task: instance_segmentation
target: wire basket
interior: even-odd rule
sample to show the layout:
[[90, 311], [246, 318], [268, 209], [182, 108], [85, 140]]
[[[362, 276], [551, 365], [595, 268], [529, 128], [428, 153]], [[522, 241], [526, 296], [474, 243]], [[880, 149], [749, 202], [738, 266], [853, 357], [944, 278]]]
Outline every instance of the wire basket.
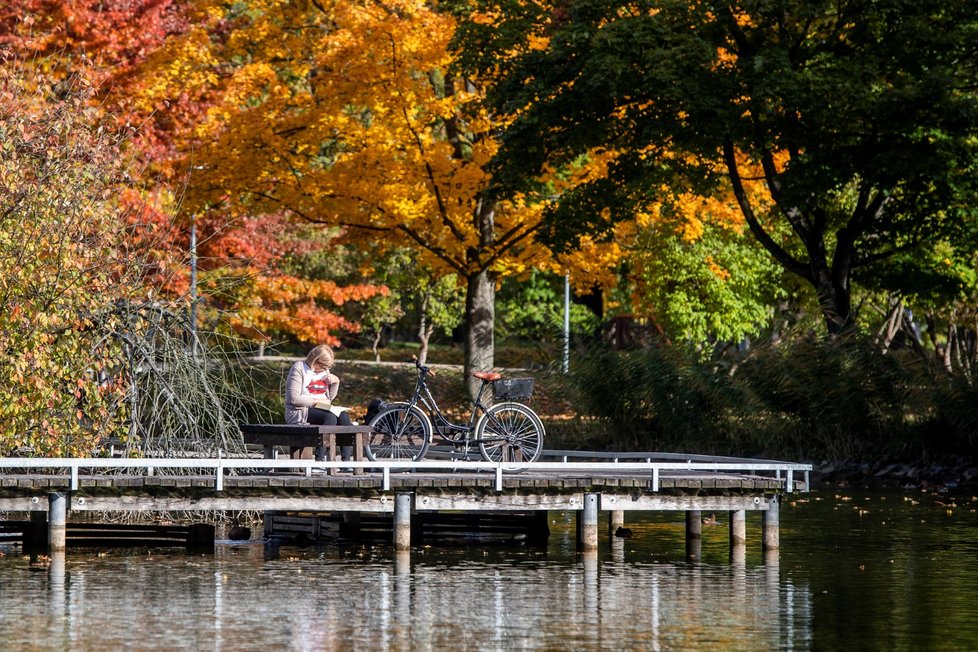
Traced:
[[503, 379], [495, 381], [494, 385], [495, 391], [495, 398], [497, 401], [502, 400], [527, 399], [533, 395], [534, 378], [515, 378], [513, 379]]

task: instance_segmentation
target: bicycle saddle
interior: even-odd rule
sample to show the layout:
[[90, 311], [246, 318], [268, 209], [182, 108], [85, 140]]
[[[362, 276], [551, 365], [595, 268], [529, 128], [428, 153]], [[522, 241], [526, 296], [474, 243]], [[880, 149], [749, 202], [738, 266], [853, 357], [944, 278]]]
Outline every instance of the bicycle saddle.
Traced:
[[493, 382], [502, 378], [501, 374], [493, 372], [472, 372], [472, 376], [481, 380], [489, 382]]

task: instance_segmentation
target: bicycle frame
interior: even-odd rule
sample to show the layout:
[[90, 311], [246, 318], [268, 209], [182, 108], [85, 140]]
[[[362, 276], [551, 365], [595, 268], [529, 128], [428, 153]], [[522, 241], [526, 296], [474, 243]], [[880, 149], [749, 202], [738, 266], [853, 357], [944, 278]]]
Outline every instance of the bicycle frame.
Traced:
[[[432, 435], [438, 434], [441, 438], [454, 444], [467, 446], [472, 443], [470, 436], [474, 429], [479, 415], [486, 412], [489, 407], [482, 400], [487, 391], [490, 382], [483, 380], [466, 424], [456, 423], [450, 420], [439, 407], [426, 382], [427, 376], [431, 373], [428, 368], [416, 362], [419, 371], [415, 389], [412, 397], [408, 402], [408, 406], [417, 406], [419, 402], [428, 414], [432, 424], [433, 430]], [[461, 441], [454, 436], [456, 433], [464, 436]]]
[[418, 374], [414, 390], [408, 401], [393, 403], [388, 409], [380, 411], [371, 422], [374, 429], [370, 446], [365, 448], [369, 459], [422, 459], [436, 436], [456, 449], [453, 458], [461, 453], [462, 459], [468, 459], [471, 449], [476, 448], [483, 459], [516, 463], [535, 460], [540, 456], [545, 431], [538, 415], [528, 406], [512, 399], [521, 396], [520, 392], [532, 393], [532, 379], [520, 379], [504, 384], [503, 396], [496, 395], [500, 375], [493, 373], [474, 373], [482, 382], [472, 404], [467, 422], [457, 423], [444, 414], [427, 384], [427, 377], [435, 374], [415, 358]]

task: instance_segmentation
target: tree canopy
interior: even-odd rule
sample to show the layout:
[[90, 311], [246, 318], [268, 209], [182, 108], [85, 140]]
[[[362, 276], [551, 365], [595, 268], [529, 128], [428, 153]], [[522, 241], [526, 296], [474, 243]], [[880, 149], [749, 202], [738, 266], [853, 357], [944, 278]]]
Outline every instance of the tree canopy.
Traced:
[[[663, 187], [701, 192], [725, 186], [733, 192], [751, 233], [784, 269], [803, 278], [815, 292], [829, 332], [840, 333], [854, 325], [851, 285], [854, 275], [888, 257], [943, 237], [974, 216], [978, 135], [977, 57], [978, 14], [969, 0], [813, 0], [747, 1], [736, 3], [692, 2], [681, 0], [534, 2], [472, 2], [457, 43], [465, 67], [495, 79], [489, 97], [495, 110], [511, 117], [492, 167], [510, 189], [525, 189], [546, 165], [563, 165], [590, 151], [612, 152], [607, 175], [569, 192], [545, 218], [544, 234], [558, 247], [582, 232], [606, 229], [608, 221], [622, 220], [663, 195]], [[745, 189], [756, 167], [773, 207], [761, 209]]]
[[499, 201], [487, 193], [493, 181], [483, 165], [496, 153], [495, 123], [482, 102], [480, 87], [473, 78], [451, 74], [448, 44], [455, 32], [456, 18], [424, 1], [321, 3], [213, 2], [201, 16], [199, 26], [170, 41], [146, 64], [144, 103], [149, 107], [181, 93], [208, 98], [212, 108], [184, 139], [185, 169], [191, 170], [186, 210], [237, 215], [283, 214], [308, 222], [344, 228], [348, 240], [377, 242], [387, 247], [411, 247], [420, 265], [440, 276], [455, 274], [466, 288], [466, 366], [471, 370], [493, 367], [493, 295], [497, 278], [554, 263], [548, 249], [534, 242], [542, 207], [517, 194]]

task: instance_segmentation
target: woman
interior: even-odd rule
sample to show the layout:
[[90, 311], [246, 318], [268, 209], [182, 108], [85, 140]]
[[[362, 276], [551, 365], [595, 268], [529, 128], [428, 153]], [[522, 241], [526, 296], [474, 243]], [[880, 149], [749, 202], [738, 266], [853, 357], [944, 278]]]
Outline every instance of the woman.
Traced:
[[[286, 423], [295, 424], [338, 425], [352, 425], [348, 413], [344, 411], [338, 415], [329, 411], [329, 407], [338, 393], [340, 379], [330, 372], [335, 360], [333, 352], [328, 345], [318, 345], [309, 352], [305, 359], [294, 363], [288, 373], [285, 391], [285, 413]], [[352, 459], [352, 441], [349, 445], [342, 445], [340, 449], [343, 460]], [[324, 447], [318, 446], [315, 452], [316, 460], [322, 462], [325, 458]], [[338, 443], [346, 444], [352, 436], [340, 436], [336, 437]]]

